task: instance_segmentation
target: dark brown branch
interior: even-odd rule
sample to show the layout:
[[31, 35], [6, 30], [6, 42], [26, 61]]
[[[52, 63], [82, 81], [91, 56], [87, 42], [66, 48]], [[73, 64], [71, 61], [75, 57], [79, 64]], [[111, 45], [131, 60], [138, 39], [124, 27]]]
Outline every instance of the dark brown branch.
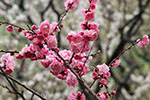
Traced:
[[15, 50], [0, 50], [0, 52], [9, 53], [19, 53], [19, 51]]
[[[38, 97], [42, 100], [47, 100], [35, 91], [29, 88], [17, 80], [10, 76], [7, 76], [7, 78], [11, 80], [24, 88], [32, 93]], [[4, 75], [1, 71], [0, 74], [4, 76]]]
[[2, 74], [6, 79], [14, 91], [15, 94], [20, 96], [23, 100], [25, 100], [25, 99], [22, 93], [18, 92], [18, 90], [17, 90], [9, 79], [8, 77], [3, 70], [1, 66], [0, 65], [0, 69]]
[[52, 1], [54, 0], [49, 0], [49, 3], [48, 4], [44, 10], [40, 12], [42, 22], [43, 20], [44, 22], [44, 15], [49, 8], [52, 4]]

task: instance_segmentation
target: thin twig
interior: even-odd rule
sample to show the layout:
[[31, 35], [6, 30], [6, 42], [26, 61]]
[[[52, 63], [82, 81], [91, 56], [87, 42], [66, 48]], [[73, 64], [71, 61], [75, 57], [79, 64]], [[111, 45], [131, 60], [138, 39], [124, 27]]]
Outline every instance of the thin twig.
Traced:
[[[38, 97], [42, 100], [46, 100], [46, 98], [42, 97], [40, 94], [33, 90], [29, 88], [17, 80], [10, 76], [7, 76], [7, 78], [13, 81], [24, 88], [32, 93]], [[4, 76], [4, 75], [1, 71], [0, 74]]]

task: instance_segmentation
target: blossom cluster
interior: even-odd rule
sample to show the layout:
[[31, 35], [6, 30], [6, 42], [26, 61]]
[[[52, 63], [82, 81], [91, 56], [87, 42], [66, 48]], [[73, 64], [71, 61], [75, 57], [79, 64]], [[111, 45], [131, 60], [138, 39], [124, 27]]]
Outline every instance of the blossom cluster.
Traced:
[[[81, 11], [84, 18], [84, 21], [80, 24], [82, 31], [78, 32], [73, 31], [69, 32], [66, 38], [68, 41], [71, 49], [69, 50], [60, 50], [57, 46], [57, 41], [55, 33], [59, 32], [62, 25], [58, 25], [61, 23], [53, 22], [50, 24], [48, 20], [41, 22], [39, 28], [35, 25], [32, 26], [31, 30], [25, 30], [21, 28], [17, 28], [18, 32], [24, 31], [24, 36], [31, 42], [29, 45], [25, 45], [20, 52], [16, 56], [16, 58], [21, 60], [25, 58], [28, 58], [33, 61], [35, 60], [39, 60], [41, 64], [44, 68], [49, 68], [50, 73], [57, 77], [58, 79], [65, 80], [68, 86], [72, 86], [74, 87], [78, 85], [78, 80], [75, 74], [67, 67], [62, 59], [64, 59], [70, 67], [74, 69], [77, 74], [81, 77], [86, 74], [90, 71], [89, 67], [89, 63], [92, 59], [92, 56], [87, 56], [86, 51], [87, 53], [90, 49], [90, 42], [96, 40], [98, 36], [99, 28], [99, 24], [92, 22], [94, 20], [95, 12], [96, 5], [94, 4], [98, 2], [98, 0], [88, 0], [89, 4], [88, 8]], [[120, 65], [120, 59], [118, 58], [112, 62], [110, 66], [109, 66], [105, 64], [99, 65], [96, 66], [93, 72], [93, 79], [101, 83], [99, 87], [101, 88], [103, 87], [107, 87], [107, 81], [111, 74], [110, 73], [110, 67], [116, 67]], [[1, 57], [1, 65], [0, 65], [4, 71], [8, 74], [11, 74], [14, 70], [15, 66], [14, 63], [14, 59], [13, 57], [9, 52]], [[66, 12], [67, 11], [74, 10], [78, 3], [80, 2], [77, 0], [67, 0], [64, 4]], [[76, 93], [72, 92], [68, 97], [67, 100], [85, 100], [85, 98], [84, 94], [80, 92]], [[136, 44], [140, 47], [145, 47], [149, 44], [149, 39], [148, 35], [144, 35], [142, 39], [138, 39]], [[114, 91], [112, 91], [111, 94], [107, 92], [103, 92], [97, 93], [97, 96], [102, 100], [108, 100], [109, 95], [114, 95], [117, 93]], [[12, 25], [8, 25], [5, 29], [9, 32], [13, 32], [14, 28], [14, 26]]]
[[14, 58], [10, 53], [9, 53], [2, 55], [2, 57], [0, 59], [1, 62], [0, 67], [2, 67], [2, 68], [7, 75], [8, 73], [8, 75], [12, 73], [13, 72], [14, 72], [15, 65]]

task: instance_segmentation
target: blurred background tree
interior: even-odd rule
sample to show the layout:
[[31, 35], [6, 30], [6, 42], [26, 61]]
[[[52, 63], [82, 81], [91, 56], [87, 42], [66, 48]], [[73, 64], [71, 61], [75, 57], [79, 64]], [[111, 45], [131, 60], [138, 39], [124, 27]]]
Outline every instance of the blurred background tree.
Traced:
[[[91, 72], [87, 75], [83, 77], [89, 85], [92, 81], [92, 73], [93, 65], [95, 65], [104, 63], [108, 64], [123, 50], [133, 44], [137, 39], [143, 37], [141, 36], [145, 34], [149, 34], [150, 30], [150, 0], [100, 0], [96, 6], [96, 11], [95, 22], [100, 23], [100, 28], [99, 37], [94, 44], [94, 49], [93, 47], [92, 53], [96, 53], [100, 49], [100, 53], [96, 55], [91, 63]], [[113, 99], [120, 100], [150, 100], [150, 61], [150, 50], [149, 52], [150, 45], [143, 49], [136, 46], [126, 53], [121, 56], [121, 65], [116, 68], [111, 70], [111, 74], [112, 78], [110, 78], [108, 84], [111, 90], [112, 89], [116, 88], [117, 94]], [[50, 22], [56, 21], [56, 22], [60, 19], [61, 15], [64, 11], [64, 4], [65, 0], [0, 0], [0, 21], [5, 21], [13, 23], [21, 26], [28, 29], [27, 25], [31, 26], [32, 24], [39, 25], [43, 20], [47, 20]], [[15, 71], [12, 75], [17, 79], [28, 86], [33, 89], [40, 93], [49, 100], [65, 100], [67, 96], [72, 90], [76, 91], [80, 88], [68, 88], [63, 81], [59, 80], [49, 73], [49, 70], [42, 67], [38, 61], [32, 62], [27, 59], [21, 60], [23, 61], [16, 60], [16, 67]], [[66, 17], [63, 21], [64, 28], [60, 30], [62, 31], [57, 33], [58, 45], [61, 49], [70, 49], [66, 40], [66, 35], [71, 31], [81, 31], [80, 24], [84, 19], [81, 17], [81, 10], [88, 7], [87, 0], [80, 0], [80, 4], [78, 6], [75, 10], [68, 13]], [[24, 45], [30, 43], [24, 37], [23, 33], [18, 33], [17, 30], [11, 33], [6, 32], [5, 27], [3, 24], [0, 28], [0, 49], [7, 50], [21, 50]], [[3, 85], [7, 85], [6, 82], [2, 76], [0, 76], [0, 85], [1, 83], [0, 92], [0, 100], [20, 100], [20, 98], [16, 95], [9, 94], [7, 89], [2, 87]], [[24, 91], [25, 97], [29, 99], [32, 97], [32, 94], [20, 87], [14, 83], [17, 89]], [[99, 83], [98, 83], [93, 86], [93, 90], [96, 92], [100, 92]], [[39, 100], [35, 95], [32, 100]], [[0, 53], [1, 55], [4, 53]]]

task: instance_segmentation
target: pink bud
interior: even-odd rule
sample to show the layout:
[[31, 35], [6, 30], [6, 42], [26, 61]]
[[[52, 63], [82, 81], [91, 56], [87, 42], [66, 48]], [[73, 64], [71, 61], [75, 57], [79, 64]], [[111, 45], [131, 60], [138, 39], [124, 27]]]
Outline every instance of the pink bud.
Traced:
[[100, 83], [99, 88], [102, 88], [104, 86], [101, 84]]
[[112, 91], [111, 93], [112, 95], [116, 95], [116, 91]]
[[111, 67], [116, 67], [120, 65], [120, 59], [116, 59], [111, 65], [113, 66]]
[[18, 32], [22, 32], [22, 29], [20, 28], [17, 29]]
[[101, 82], [103, 85], [107, 85], [107, 83], [105, 79], [102, 79]]
[[35, 26], [34, 24], [32, 27], [32, 30], [36, 30], [37, 28], [36, 24]]

